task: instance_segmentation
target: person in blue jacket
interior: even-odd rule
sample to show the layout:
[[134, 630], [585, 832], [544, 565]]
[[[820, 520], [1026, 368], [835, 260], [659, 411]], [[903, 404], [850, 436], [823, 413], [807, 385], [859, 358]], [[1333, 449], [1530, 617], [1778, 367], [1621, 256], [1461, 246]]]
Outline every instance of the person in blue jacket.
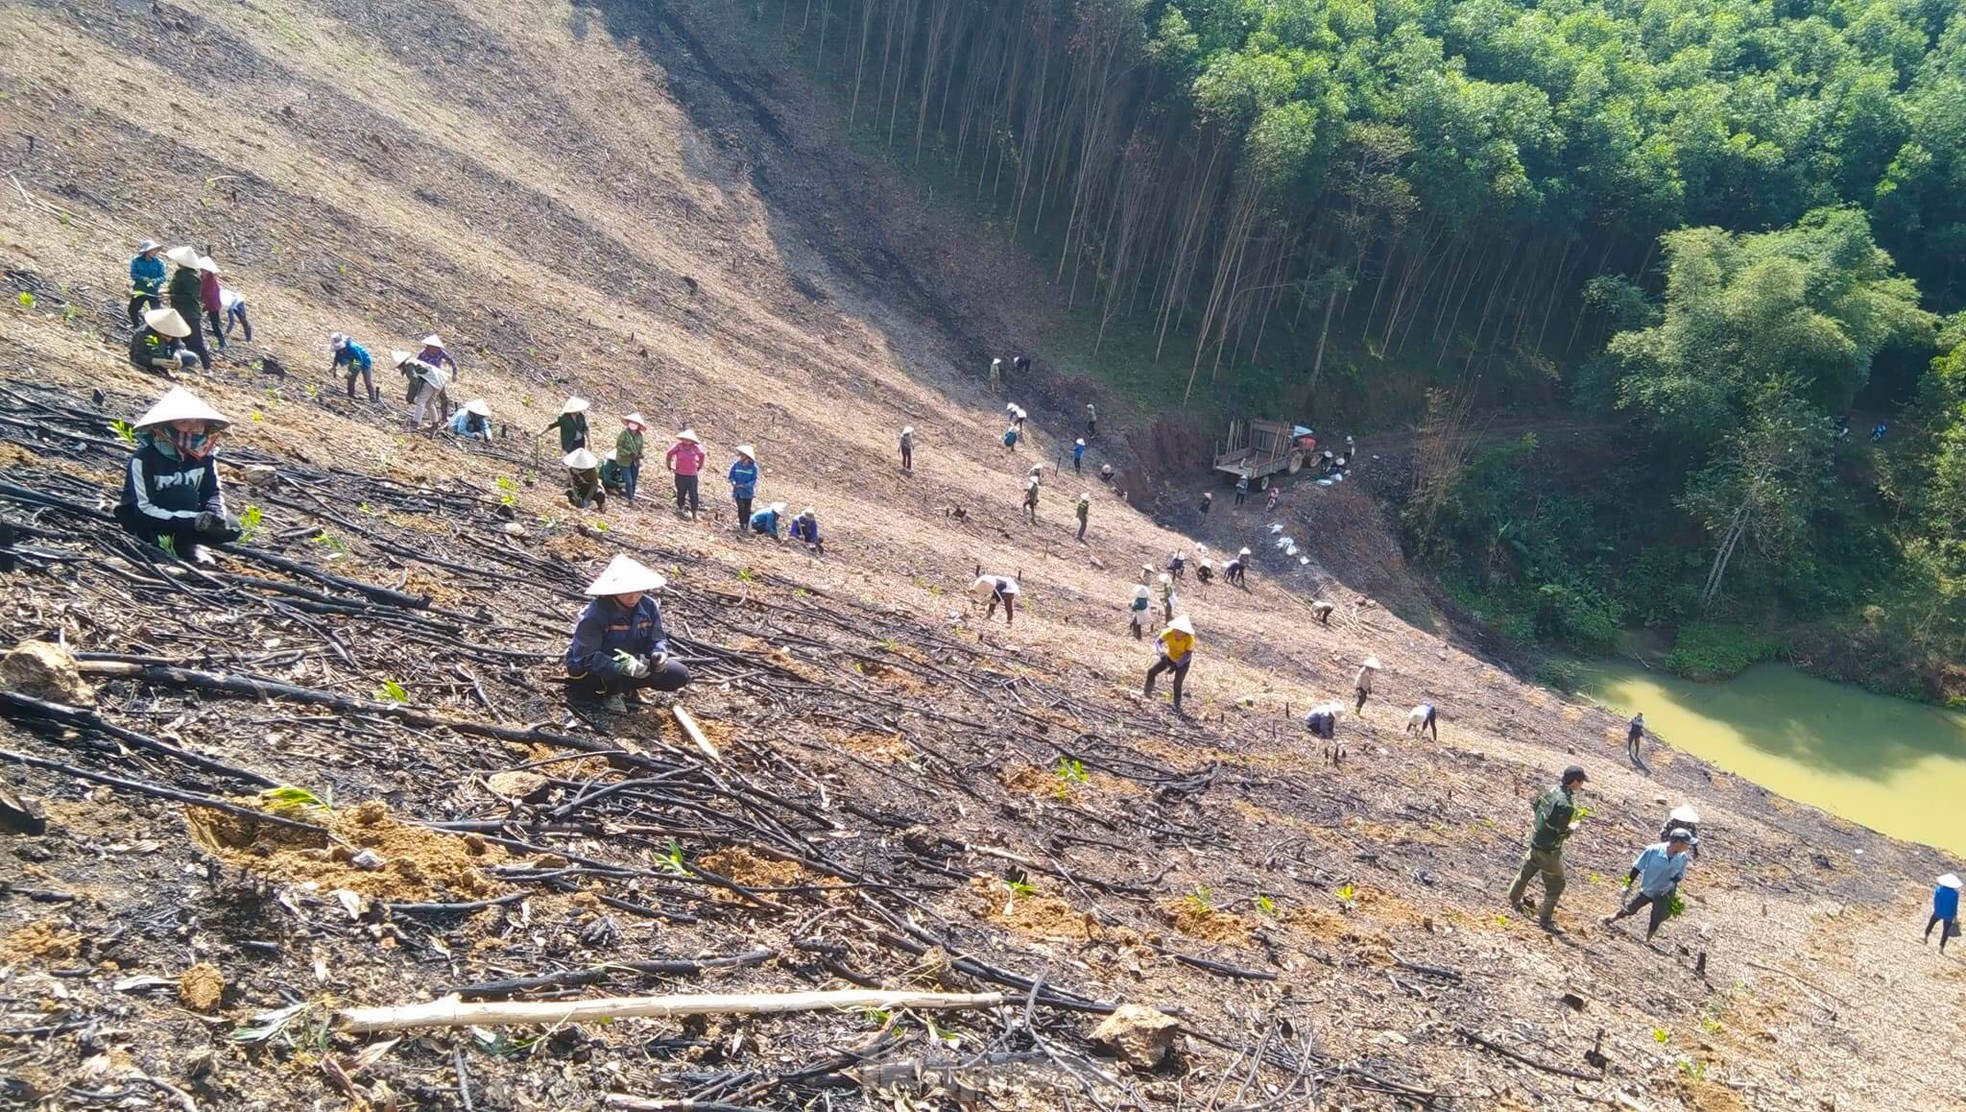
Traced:
[[491, 432], [491, 411], [484, 399], [473, 399], [460, 408], [450, 421], [450, 429], [453, 434], [469, 439], [477, 439], [488, 442], [492, 439]]
[[1082, 437], [1075, 441], [1072, 452], [1074, 470], [1075, 474], [1081, 474], [1083, 457], [1086, 450], [1086, 442]]
[[747, 444], [739, 444], [735, 449], [738, 458], [732, 462], [727, 474], [736, 508], [737, 529], [741, 535], [749, 529], [752, 516], [752, 504], [759, 475], [759, 470], [755, 457], [755, 448]]
[[1924, 938], [1928, 943], [1934, 926], [1940, 926], [1939, 950], [1943, 952], [1948, 938], [1957, 931], [1961, 882], [1957, 875], [1949, 873], [1938, 878], [1933, 897], [1933, 911], [1924, 932]]
[[805, 543], [808, 550], [818, 555], [824, 555], [824, 545], [815, 511], [811, 508], [806, 508], [792, 520], [790, 527], [790, 538], [794, 541]]
[[372, 357], [368, 351], [346, 334], [336, 332], [331, 334], [331, 372], [345, 367], [347, 397], [355, 399], [355, 384], [358, 377], [363, 381], [367, 399], [372, 402], [380, 402], [380, 392], [374, 383], [372, 371]]
[[131, 328], [137, 328], [142, 310], [159, 308], [163, 284], [167, 275], [164, 261], [158, 257], [162, 249], [155, 240], [145, 239], [140, 243], [137, 254], [130, 261], [129, 268], [131, 283], [128, 316]]
[[125, 471], [123, 490], [113, 516], [128, 532], [181, 558], [201, 563], [214, 562], [205, 545], [230, 543], [241, 536], [241, 524], [227, 512], [215, 460], [216, 446], [230, 420], [183, 387], [172, 387], [134, 426], [138, 446]]
[[1645, 937], [1649, 942], [1657, 930], [1671, 915], [1671, 906], [1689, 861], [1688, 853], [1693, 835], [1685, 829], [1673, 829], [1664, 841], [1647, 846], [1633, 863], [1626, 881], [1627, 899], [1622, 902], [1619, 910], [1602, 921], [1607, 926], [1632, 914], [1649, 904], [1651, 908]]
[[786, 509], [786, 504], [782, 502], [775, 502], [751, 515], [748, 520], [750, 533], [769, 535], [775, 540], [783, 541], [780, 532], [780, 520]]
[[570, 701], [600, 700], [606, 711], [625, 714], [629, 697], [644, 687], [665, 693], [679, 691], [693, 679], [687, 667], [671, 656], [669, 642], [654, 595], [666, 586], [666, 578], [629, 557], [619, 554], [583, 592], [592, 598], [575, 625], [565, 659], [567, 693]]

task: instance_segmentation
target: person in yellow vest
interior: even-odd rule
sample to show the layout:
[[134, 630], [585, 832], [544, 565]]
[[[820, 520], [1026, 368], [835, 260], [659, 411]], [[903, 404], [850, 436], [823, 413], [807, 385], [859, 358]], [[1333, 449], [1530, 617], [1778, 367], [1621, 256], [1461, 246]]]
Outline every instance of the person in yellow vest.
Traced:
[[1144, 695], [1150, 699], [1153, 695], [1156, 678], [1165, 671], [1173, 674], [1173, 708], [1177, 714], [1184, 713], [1182, 705], [1184, 682], [1191, 663], [1196, 639], [1193, 626], [1187, 614], [1180, 614], [1173, 619], [1158, 637], [1159, 657], [1146, 674]]

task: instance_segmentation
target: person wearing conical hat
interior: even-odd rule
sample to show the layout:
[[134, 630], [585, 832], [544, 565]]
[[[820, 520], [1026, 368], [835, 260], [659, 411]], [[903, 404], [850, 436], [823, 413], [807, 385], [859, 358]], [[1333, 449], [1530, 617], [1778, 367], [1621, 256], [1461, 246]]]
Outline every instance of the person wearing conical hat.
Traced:
[[1941, 926], [1939, 948], [1943, 954], [1947, 939], [1959, 931], [1958, 922], [1961, 882], [1959, 877], [1951, 872], [1938, 877], [1934, 891], [1932, 913], [1924, 932], [1924, 939], [1928, 944], [1933, 926]]
[[1075, 513], [1079, 523], [1076, 538], [1078, 542], [1084, 543], [1086, 531], [1088, 526], [1091, 503], [1091, 496], [1089, 492], [1083, 492], [1075, 507]]
[[440, 399], [446, 391], [449, 381], [449, 371], [424, 361], [407, 351], [395, 349], [392, 353], [393, 363], [411, 382], [415, 389], [408, 418], [408, 427], [413, 430], [427, 427], [434, 428], [441, 422], [444, 405]]
[[129, 292], [128, 317], [132, 329], [138, 328], [141, 321], [140, 314], [143, 310], [159, 308], [163, 285], [167, 275], [166, 266], [160, 257], [161, 247], [155, 240], [145, 239], [140, 244], [129, 265], [131, 284]]
[[1035, 524], [1036, 513], [1039, 500], [1040, 486], [1040, 479], [1035, 472], [1028, 477], [1023, 502], [1023, 506], [1029, 523]]
[[160, 372], [170, 378], [180, 371], [187, 371], [197, 365], [198, 356], [184, 345], [184, 340], [190, 333], [190, 327], [174, 309], [162, 308], [143, 311], [141, 324], [132, 335], [129, 351], [130, 362], [143, 370]]
[[808, 551], [816, 555], [824, 556], [824, 544], [815, 510], [808, 506], [792, 520], [789, 531], [791, 540], [805, 544]]
[[[1147, 611], [1151, 602], [1151, 590], [1144, 579], [1133, 586], [1129, 604], [1129, 631], [1135, 640], [1143, 639]], [[1144, 572], [1151, 576], [1151, 568], [1143, 568]]]
[[576, 448], [562, 459], [568, 471], [569, 483], [566, 494], [571, 505], [578, 509], [592, 508], [599, 512], [605, 512], [606, 492], [599, 473], [600, 460], [585, 448]]
[[752, 513], [752, 505], [760, 473], [756, 458], [756, 449], [749, 444], [740, 444], [735, 448], [736, 457], [727, 471], [727, 477], [736, 509], [737, 528], [740, 535], [748, 535]]
[[1223, 569], [1225, 581], [1230, 584], [1247, 589], [1246, 580], [1247, 567], [1252, 555], [1251, 550], [1243, 546], [1235, 558], [1225, 564]]
[[1204, 556], [1199, 560], [1196, 572], [1198, 584], [1206, 585], [1210, 584], [1215, 576], [1215, 571], [1212, 558]]
[[220, 334], [221, 341], [228, 341], [235, 324], [241, 329], [243, 337], [249, 344], [253, 338], [253, 327], [248, 315], [249, 307], [244, 297], [228, 285], [221, 284], [219, 294], [223, 320], [223, 330]]
[[200, 306], [204, 313], [204, 323], [219, 350], [223, 351], [226, 346], [226, 338], [222, 330], [221, 316], [224, 306], [218, 265], [212, 257], [200, 255], [196, 265], [200, 281]]
[[330, 336], [331, 358], [331, 373], [337, 369], [346, 367], [346, 392], [349, 399], [355, 399], [355, 384], [358, 377], [363, 381], [366, 398], [372, 403], [380, 403], [380, 389], [374, 384], [371, 355], [366, 348], [344, 333], [334, 332]]
[[1368, 656], [1362, 664], [1355, 677], [1355, 696], [1356, 704], [1354, 710], [1355, 715], [1361, 714], [1363, 708], [1372, 692], [1374, 678], [1382, 666], [1376, 656]]
[[1018, 427], [1012, 422], [1006, 429], [1002, 437], [1002, 442], [1006, 450], [1014, 453], [1020, 436]]
[[458, 436], [469, 439], [478, 439], [487, 442], [491, 441], [491, 412], [485, 399], [473, 399], [460, 408], [450, 421], [450, 430]]
[[1088, 439], [1093, 438], [1096, 434], [1096, 427], [1097, 417], [1095, 407], [1091, 402], [1085, 406], [1086, 416], [1086, 435]]
[[1320, 624], [1328, 626], [1330, 621], [1330, 617], [1335, 607], [1329, 600], [1315, 600], [1310, 604], [1314, 617]]
[[1406, 733], [1417, 735], [1423, 733], [1429, 734], [1434, 741], [1438, 743], [1437, 708], [1432, 702], [1422, 702], [1414, 707], [1409, 713], [1406, 725]]
[[1171, 574], [1163, 572], [1158, 575], [1157, 580], [1158, 591], [1163, 611], [1163, 622], [1169, 622], [1173, 620], [1177, 598], [1174, 586], [1174, 579]]
[[623, 428], [617, 435], [615, 446], [615, 460], [622, 473], [624, 495], [631, 503], [635, 502], [638, 488], [639, 472], [645, 449], [646, 422], [638, 412], [631, 412], [621, 418]]
[[783, 541], [780, 533], [781, 521], [787, 509], [787, 504], [783, 502], [774, 502], [750, 515], [748, 522], [750, 533], [767, 535], [776, 541]]
[[707, 457], [694, 430], [687, 428], [677, 433], [674, 442], [665, 454], [664, 463], [673, 472], [676, 510], [679, 515], [686, 514], [693, 521], [700, 509], [699, 494], [699, 475]]
[[189, 330], [185, 338], [185, 346], [196, 354], [203, 368], [209, 370], [213, 361], [202, 334], [202, 275], [198, 265], [200, 254], [190, 246], [179, 246], [166, 251], [165, 256], [177, 268], [171, 275], [166, 294], [169, 305], [183, 319]]
[[240, 523], [228, 514], [215, 461], [216, 446], [230, 420], [183, 387], [173, 387], [134, 424], [137, 448], [126, 469], [122, 494], [113, 516], [127, 532], [185, 559], [204, 564], [213, 560], [205, 545], [230, 543], [241, 536]]
[[451, 373], [451, 381], [456, 382], [460, 376], [458, 364], [454, 358], [448, 351], [440, 335], [433, 333], [422, 337], [416, 357], [434, 366], [446, 368]]
[[583, 593], [592, 598], [575, 625], [565, 659], [567, 693], [571, 702], [599, 701], [611, 713], [626, 713], [631, 699], [642, 688], [668, 693], [680, 691], [693, 679], [687, 667], [671, 657], [669, 642], [654, 595], [667, 585], [663, 576], [625, 555], [617, 555]]
[[914, 428], [910, 426], [904, 426], [901, 432], [900, 441], [901, 468], [903, 472], [912, 472], [912, 455], [914, 444]]
[[974, 600], [986, 604], [985, 622], [989, 621], [1000, 604], [1005, 611], [1007, 627], [1013, 625], [1015, 601], [1022, 591], [1015, 577], [982, 574], [980, 566], [968, 592]]
[[1114, 477], [1115, 473], [1112, 465], [1110, 463], [1102, 465], [1100, 473], [1101, 481], [1110, 484], [1114, 481]]
[[1183, 693], [1185, 677], [1192, 661], [1196, 638], [1194, 628], [1188, 615], [1182, 614], [1172, 619], [1158, 637], [1159, 656], [1147, 672], [1143, 695], [1149, 699], [1153, 696], [1156, 680], [1161, 674], [1171, 672], [1173, 677], [1172, 704], [1176, 714], [1183, 714]]
[[584, 399], [577, 397], [568, 397], [565, 401], [559, 415], [542, 430], [541, 434], [558, 430], [562, 455], [587, 446], [588, 428], [586, 416], [590, 404]]
[[1074, 470], [1075, 475], [1082, 474], [1082, 463], [1086, 448], [1086, 442], [1082, 437], [1075, 441], [1072, 451]]

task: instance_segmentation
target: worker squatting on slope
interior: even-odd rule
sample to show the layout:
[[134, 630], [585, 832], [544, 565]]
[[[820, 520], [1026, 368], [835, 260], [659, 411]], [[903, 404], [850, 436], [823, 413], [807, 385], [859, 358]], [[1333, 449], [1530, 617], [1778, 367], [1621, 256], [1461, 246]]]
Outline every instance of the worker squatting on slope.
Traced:
[[485, 399], [472, 399], [459, 408], [449, 422], [449, 428], [452, 433], [464, 439], [476, 439], [487, 442], [492, 439], [491, 426], [491, 411]]
[[752, 514], [749, 519], [750, 533], [767, 535], [776, 541], [783, 541], [780, 532], [782, 518], [787, 509], [787, 504], [781, 501], [772, 503]]
[[568, 473], [566, 496], [570, 505], [577, 509], [591, 508], [604, 513], [607, 493], [600, 475], [600, 460], [584, 447], [575, 449], [562, 458]]
[[707, 457], [695, 432], [687, 427], [676, 434], [674, 442], [664, 455], [665, 466], [673, 473], [675, 506], [677, 514], [694, 520], [700, 509], [699, 475]]
[[380, 392], [373, 379], [372, 357], [366, 348], [344, 333], [335, 332], [330, 335], [331, 362], [330, 372], [345, 368], [347, 398], [356, 399], [355, 384], [359, 376], [364, 385], [364, 396], [372, 403], [380, 402]]
[[1635, 860], [1628, 874], [1625, 895], [1617, 912], [1602, 921], [1606, 926], [1631, 915], [1649, 904], [1651, 911], [1645, 938], [1649, 941], [1671, 913], [1671, 908], [1690, 859], [1688, 853], [1693, 835], [1685, 829], [1673, 829], [1664, 841], [1647, 846]]
[[632, 412], [620, 418], [623, 428], [617, 435], [614, 451], [615, 464], [620, 469], [622, 493], [631, 504], [636, 501], [640, 469], [645, 449], [646, 423], [638, 412]]
[[1541, 872], [1546, 895], [1540, 907], [1538, 921], [1542, 928], [1553, 933], [1562, 933], [1553, 920], [1555, 907], [1566, 885], [1562, 847], [1578, 827], [1576, 794], [1588, 779], [1582, 767], [1572, 765], [1565, 770], [1559, 785], [1548, 789], [1538, 797], [1534, 809], [1534, 820], [1527, 850], [1516, 879], [1508, 893], [1508, 903], [1527, 915], [1531, 908], [1525, 900], [1527, 885], [1533, 876]]
[[789, 536], [792, 541], [804, 544], [808, 552], [817, 555], [824, 555], [824, 544], [815, 510], [809, 507], [793, 518], [789, 530]]
[[973, 601], [986, 604], [985, 621], [993, 617], [999, 604], [1004, 608], [1007, 627], [1013, 625], [1015, 601], [1020, 592], [1019, 584], [1014, 577], [982, 574], [979, 565], [976, 577], [968, 590]]
[[241, 536], [240, 523], [227, 512], [215, 460], [217, 446], [230, 421], [191, 392], [174, 386], [134, 424], [137, 448], [126, 469], [122, 494], [113, 516], [126, 531], [177, 556], [200, 563], [213, 562], [205, 545], [230, 543]]
[[644, 687], [661, 692], [677, 692], [692, 680], [688, 668], [671, 657], [668, 639], [654, 595], [666, 587], [666, 578], [627, 556], [617, 556], [583, 592], [593, 599], [576, 622], [565, 658], [567, 692], [571, 701], [601, 700], [604, 709], [618, 714], [627, 711], [630, 697]]
[[1172, 706], [1177, 715], [1183, 713], [1183, 695], [1185, 678], [1192, 661], [1196, 638], [1194, 628], [1188, 615], [1183, 614], [1174, 618], [1158, 636], [1159, 656], [1146, 673], [1143, 696], [1152, 698], [1157, 677], [1166, 671], [1173, 675]]
[[541, 434], [557, 431], [562, 455], [587, 446], [588, 430], [586, 415], [590, 403], [583, 398], [571, 396], [566, 399], [558, 416], [542, 430]]
[[190, 333], [190, 327], [173, 308], [145, 310], [142, 315], [143, 324], [133, 332], [129, 353], [130, 362], [142, 370], [162, 373], [167, 379], [179, 371], [187, 371], [197, 365], [198, 357], [182, 342]]

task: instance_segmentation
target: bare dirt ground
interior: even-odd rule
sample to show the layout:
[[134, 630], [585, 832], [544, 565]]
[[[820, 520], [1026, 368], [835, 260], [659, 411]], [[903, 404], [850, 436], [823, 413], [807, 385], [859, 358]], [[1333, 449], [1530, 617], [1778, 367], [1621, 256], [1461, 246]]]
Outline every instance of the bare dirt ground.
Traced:
[[[1966, 1106], [1966, 971], [1917, 941], [1939, 853], [1879, 837], [1662, 750], [1647, 773], [1623, 767], [1619, 722], [1541, 691], [1393, 613], [1432, 622], [1368, 491], [1292, 492], [1283, 523], [1315, 560], [1286, 560], [1255, 501], [1193, 525], [1178, 506], [1151, 517], [1096, 482], [1048, 476], [1036, 526], [1017, 511], [1024, 470], [1060, 456], [1082, 401], [1059, 384], [1019, 384], [1033, 443], [1008, 455], [978, 357], [1043, 329], [1042, 274], [1004, 295], [1015, 260], [930, 217], [846, 147], [827, 102], [750, 51], [748, 23], [717, 6], [86, 1], [0, 7], [0, 105], [10, 178], [0, 189], [0, 510], [26, 530], [0, 615], [0, 642], [60, 639], [81, 656], [89, 691], [0, 694], [6, 783], [46, 816], [45, 834], [0, 836], [0, 1102], [40, 1108], [951, 1108], [1931, 1109]], [[155, 562], [105, 521], [127, 450], [107, 423], [135, 416], [164, 385], [122, 361], [121, 291], [129, 248], [143, 236], [208, 245], [249, 300], [258, 333], [190, 385], [237, 420], [223, 455], [234, 506], [259, 510], [256, 534], [207, 573]], [[630, 409], [703, 433], [719, 471], [738, 441], [758, 444], [766, 497], [820, 509], [828, 555], [738, 537], [714, 471], [700, 521], [667, 514], [658, 472], [639, 506], [573, 513], [535, 436], [568, 392], [594, 398], [597, 434]], [[854, 987], [1003, 991], [996, 1008], [344, 1034], [335, 1008], [427, 1000]], [[683, 699], [718, 752], [705, 755], [659, 710], [610, 721], [568, 715], [555, 678], [582, 584], [624, 550], [670, 571], [669, 624], [700, 678]], [[324, 369], [329, 330], [349, 330], [379, 354], [438, 329], [504, 430], [489, 447], [401, 431], [400, 383], [384, 368], [385, 406], [349, 402]], [[1124, 600], [1139, 566], [1200, 545], [1257, 549], [1250, 591], [1183, 585], [1202, 640], [1186, 720], [1136, 694], [1150, 653], [1125, 635]], [[1594, 777], [1555, 939], [1503, 905], [1535, 793], [1574, 760]], [[1600, 928], [1631, 856], [1682, 799], [1708, 817], [1684, 915], [1649, 946], [1632, 927]], [[1153, 1005], [1180, 1021], [1169, 1060], [1148, 1070], [1113, 1059], [1089, 1035], [1117, 1004]], [[1366, 653], [1387, 662], [1374, 702], [1340, 726], [1350, 757], [1336, 766], [1296, 722], [1308, 704], [1343, 695]], [[976, 564], [1023, 578], [1017, 627], [983, 626], [961, 597]], [[1404, 710], [1424, 697], [1444, 708], [1440, 744], [1403, 734]], [[1109, 420], [1087, 463], [1139, 463]], [[920, 432], [914, 475], [899, 473], [892, 443], [904, 422]], [[1069, 505], [1093, 490], [1090, 544], [1074, 543]], [[1339, 604], [1329, 628], [1309, 620], [1313, 591]]]

